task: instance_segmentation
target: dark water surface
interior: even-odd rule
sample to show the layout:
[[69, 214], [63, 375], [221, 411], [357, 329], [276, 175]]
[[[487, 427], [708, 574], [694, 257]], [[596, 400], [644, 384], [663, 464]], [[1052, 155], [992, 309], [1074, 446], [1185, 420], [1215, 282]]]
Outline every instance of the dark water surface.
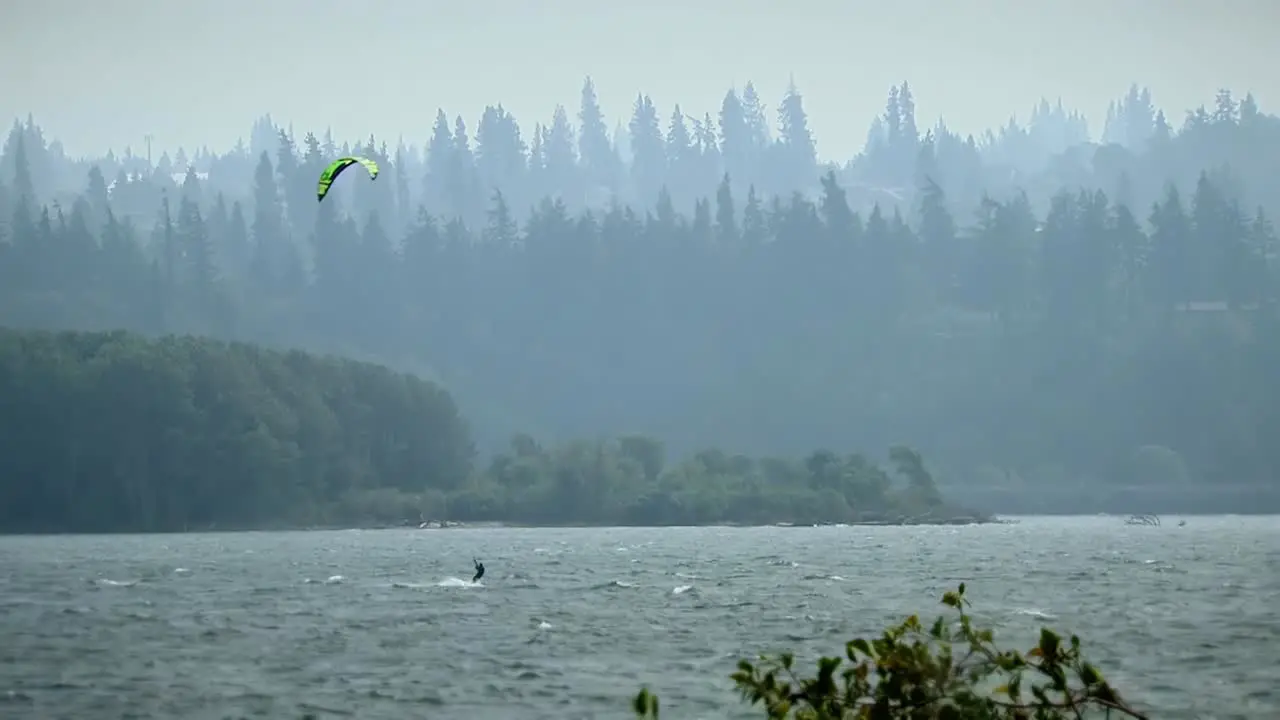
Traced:
[[[1160, 718], [1280, 719], [1280, 517], [1189, 517], [1187, 526], [1129, 527], [1115, 517], [1025, 518], [1017, 525], [887, 528], [474, 529], [0, 538], [0, 719], [297, 717], [412, 718], [628, 718], [628, 699], [645, 683], [661, 695], [665, 718], [744, 717], [727, 677], [739, 657], [775, 650], [836, 651], [854, 634], [870, 634], [914, 611], [933, 618], [940, 593], [964, 580], [981, 619], [997, 625], [997, 639], [1029, 645], [1041, 623], [1083, 635], [1087, 650], [1116, 684]], [[489, 569], [479, 587], [469, 584], [473, 554]]]

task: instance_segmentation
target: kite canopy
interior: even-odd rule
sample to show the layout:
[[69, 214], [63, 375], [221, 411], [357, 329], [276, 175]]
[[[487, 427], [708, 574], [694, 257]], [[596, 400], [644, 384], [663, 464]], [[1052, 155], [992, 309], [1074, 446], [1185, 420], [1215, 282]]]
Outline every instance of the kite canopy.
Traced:
[[317, 189], [317, 195], [318, 201], [323, 201], [337, 177], [349, 167], [356, 164], [361, 164], [368, 172], [372, 181], [378, 176], [379, 170], [377, 163], [364, 157], [344, 157], [336, 160], [323, 170], [320, 176]]

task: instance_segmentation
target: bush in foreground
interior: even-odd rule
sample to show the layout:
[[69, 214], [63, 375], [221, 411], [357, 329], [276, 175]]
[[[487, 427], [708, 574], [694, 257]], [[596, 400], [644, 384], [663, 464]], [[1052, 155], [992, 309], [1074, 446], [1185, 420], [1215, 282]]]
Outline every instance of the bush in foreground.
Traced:
[[[844, 657], [822, 657], [813, 678], [798, 675], [792, 654], [761, 658], [759, 666], [742, 659], [732, 678], [744, 700], [763, 707], [769, 720], [833, 720], [849, 718], [876, 720], [1064, 720], [1095, 716], [1146, 719], [1144, 715], [1126, 704], [1095, 667], [1084, 660], [1079, 639], [1075, 635], [1066, 641], [1049, 629], [1042, 629], [1038, 645], [1025, 652], [1002, 650], [995, 645], [992, 630], [975, 627], [966, 611], [965, 587], [962, 583], [957, 590], [943, 594], [942, 603], [958, 615], [954, 623], [941, 616], [927, 629], [914, 614], [875, 640], [855, 639], [846, 644]], [[659, 699], [645, 688], [633, 700], [637, 717], [658, 719]]]

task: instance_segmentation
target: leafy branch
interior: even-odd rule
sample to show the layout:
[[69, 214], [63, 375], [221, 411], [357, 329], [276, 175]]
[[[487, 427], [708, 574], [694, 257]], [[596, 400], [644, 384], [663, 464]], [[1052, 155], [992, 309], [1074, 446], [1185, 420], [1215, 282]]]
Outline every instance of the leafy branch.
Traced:
[[[944, 594], [940, 602], [956, 614], [951, 621], [940, 615], [927, 629], [915, 614], [873, 640], [858, 638], [846, 643], [844, 655], [820, 658], [814, 677], [798, 676], [792, 653], [760, 658], [758, 665], [743, 659], [731, 677], [742, 698], [752, 706], [761, 705], [770, 720], [1064, 720], [1097, 716], [1146, 720], [1146, 716], [1126, 703], [1096, 667], [1084, 660], [1078, 636], [1066, 640], [1048, 628], [1042, 629], [1037, 645], [1026, 652], [999, 649], [990, 629], [976, 627], [966, 610], [965, 585]], [[634, 710], [639, 718], [658, 718], [658, 697], [645, 688], [634, 699]]]

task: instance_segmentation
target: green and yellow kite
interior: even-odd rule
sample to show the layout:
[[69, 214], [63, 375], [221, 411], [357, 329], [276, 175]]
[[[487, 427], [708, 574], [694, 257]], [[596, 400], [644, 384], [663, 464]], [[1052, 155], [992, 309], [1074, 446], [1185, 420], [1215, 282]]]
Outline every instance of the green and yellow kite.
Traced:
[[375, 161], [362, 157], [344, 157], [336, 160], [326, 167], [320, 176], [317, 189], [318, 201], [323, 201], [337, 177], [349, 167], [356, 164], [362, 165], [369, 173], [371, 180], [375, 180], [379, 173], [379, 167]]

